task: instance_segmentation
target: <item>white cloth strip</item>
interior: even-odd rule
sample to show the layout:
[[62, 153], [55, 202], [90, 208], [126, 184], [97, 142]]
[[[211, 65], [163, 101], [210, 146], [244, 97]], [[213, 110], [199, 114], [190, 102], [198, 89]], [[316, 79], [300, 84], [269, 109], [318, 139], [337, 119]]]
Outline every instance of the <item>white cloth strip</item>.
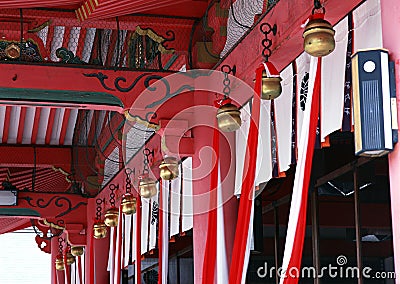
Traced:
[[193, 202], [192, 195], [193, 197], [192, 178], [192, 159], [193, 158], [189, 157], [182, 162], [183, 179], [182, 206], [182, 231], [184, 232], [189, 230], [193, 228]]
[[141, 198], [142, 206], [142, 210], [141, 214], [142, 214], [141, 239], [141, 255], [145, 254], [148, 250], [148, 245], [149, 225], [149, 217], [150, 203], [150, 199], [146, 198]]
[[380, 0], [367, 0], [361, 5], [353, 12], [354, 32], [354, 52], [361, 49], [374, 48], [383, 48], [382, 30], [381, 11], [380, 4]]
[[296, 77], [297, 81], [297, 96], [296, 101], [297, 99], [297, 141], [300, 141], [300, 138], [303, 120], [304, 114], [304, 108], [305, 102], [308, 102], [306, 98], [308, 97], [309, 89], [309, 80], [310, 62], [311, 56], [304, 52], [296, 59], [297, 75]]
[[[288, 170], [291, 163], [291, 159], [292, 147], [291, 143], [292, 129], [292, 110], [291, 112], [293, 89], [293, 70], [292, 63], [281, 72], [282, 83], [281, 81], [282, 89], [282, 94], [274, 101], [275, 107], [276, 135], [277, 139], [278, 155], [278, 162], [280, 171], [284, 171]], [[264, 122], [262, 122], [262, 127], [264, 127]]]
[[348, 18], [346, 17], [333, 28], [336, 30], [335, 37], [336, 46], [334, 51], [322, 60], [321, 71], [321, 95], [320, 132], [321, 142], [325, 142], [325, 137], [337, 130], [341, 129], [343, 117], [344, 97], [345, 72], [346, 64], [346, 59], [348, 39]]
[[181, 177], [180, 179], [181, 173], [179, 173], [179, 177], [171, 181], [170, 203], [170, 237], [174, 236], [179, 234], [180, 212], [180, 206], [181, 208], [180, 201], [181, 179]]
[[271, 145], [271, 116], [270, 112], [271, 102], [270, 100], [261, 100], [260, 111], [260, 126], [258, 130], [258, 145], [256, 167], [255, 184], [256, 186], [271, 179], [272, 175], [272, 168]]
[[[306, 103], [304, 121], [304, 126], [301, 130], [299, 146], [299, 156], [298, 163], [296, 167], [296, 171], [291, 203], [290, 212], [285, 244], [284, 255], [282, 265], [282, 271], [284, 272], [287, 270], [292, 254], [300, 208], [302, 201], [302, 196], [305, 165], [306, 155], [307, 155], [306, 151], [309, 135], [309, 130], [312, 96], [313, 91], [318, 59], [312, 56], [310, 67], [310, 92]], [[280, 284], [282, 284], [285, 278], [281, 275]]]
[[159, 276], [162, 280], [162, 284], [167, 284], [168, 282], [168, 262], [169, 250], [168, 221], [169, 210], [168, 206], [169, 202], [168, 201], [169, 199], [168, 182], [164, 181], [162, 181], [163, 183], [163, 187], [162, 185], [163, 191], [163, 198], [162, 196], [163, 201], [161, 205], [161, 206], [163, 217], [162, 234], [163, 236], [162, 241], [163, 239], [162, 248], [162, 272]]
[[158, 214], [159, 202], [159, 183], [157, 183], [157, 194], [150, 199], [151, 212], [151, 216], [149, 226], [149, 250], [155, 249], [156, 248], [157, 238], [157, 227], [158, 221], [159, 219], [157, 218]]
[[124, 241], [123, 239], [124, 245], [124, 255], [123, 266], [126, 267], [129, 265], [129, 257], [131, 242], [132, 240], [131, 235], [131, 231], [132, 225], [131, 227], [132, 217], [135, 215], [125, 215], [124, 234]]
[[109, 274], [110, 278], [110, 284], [114, 284], [114, 265], [115, 265], [114, 261], [115, 249], [114, 237], [114, 232], [115, 228], [114, 227], [110, 227], [109, 236], [110, 243], [109, 252], [108, 262], [107, 271], [108, 271], [111, 273]]
[[234, 193], [237, 197], [241, 192], [242, 181], [243, 177], [244, 165], [246, 149], [248, 135], [250, 123], [250, 107], [248, 102], [240, 110], [241, 114], [242, 124], [239, 130], [235, 132], [236, 143], [235, 152], [236, 166], [235, 181], [235, 186]]
[[217, 212], [217, 244], [216, 277], [217, 283], [229, 283], [229, 273], [227, 259], [226, 251], [225, 230], [224, 214], [223, 205], [224, 205], [222, 193], [221, 179], [220, 168], [219, 164], [218, 182], [217, 193], [217, 205], [218, 203]]

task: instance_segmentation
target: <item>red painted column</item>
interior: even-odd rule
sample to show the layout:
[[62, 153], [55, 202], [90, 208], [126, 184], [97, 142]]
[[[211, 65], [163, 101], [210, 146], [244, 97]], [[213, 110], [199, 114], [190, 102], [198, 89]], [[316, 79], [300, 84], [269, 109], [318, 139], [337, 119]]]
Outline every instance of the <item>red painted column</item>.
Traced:
[[[85, 283], [89, 284], [109, 284], [109, 273], [107, 270], [108, 259], [109, 243], [109, 230], [106, 238], [102, 239], [94, 239], [91, 241], [93, 227], [95, 215], [95, 203], [96, 199], [95, 198], [91, 199], [88, 199], [87, 214], [87, 222], [88, 226], [87, 231], [87, 245], [85, 251]], [[94, 250], [94, 264], [95, 282], [91, 283], [90, 276], [90, 268], [92, 264], [90, 258], [90, 250], [92, 249]], [[91, 246], [93, 243], [93, 249]]]
[[[198, 126], [192, 129], [192, 134], [194, 138], [194, 142], [193, 171], [192, 177], [193, 181], [193, 248], [194, 270], [194, 284], [202, 283], [202, 275], [205, 249], [208, 223], [208, 217], [207, 212], [209, 201], [207, 194], [210, 186], [210, 179], [209, 175], [211, 167], [212, 158], [211, 153], [213, 130], [211, 127], [203, 126]], [[199, 91], [194, 93], [195, 101], [195, 105], [201, 105], [208, 104], [208, 93]], [[201, 117], [202, 115], [201, 111], [197, 110], [194, 114], [196, 120], [202, 121]], [[213, 125], [213, 120], [212, 119], [205, 125]]]
[[225, 137], [228, 140], [222, 139], [220, 143], [221, 151], [220, 160], [222, 180], [222, 184], [223, 208], [224, 212], [226, 252], [227, 256], [228, 272], [230, 268], [233, 247], [234, 239], [236, 229], [237, 217], [239, 201], [235, 195], [234, 197], [235, 183], [235, 175], [236, 171], [235, 158], [235, 133], [227, 133]]
[[[210, 171], [212, 168], [212, 150], [213, 128], [215, 124], [215, 119], [216, 109], [205, 109], [201, 107], [195, 109], [193, 125], [199, 125], [192, 129], [194, 140], [193, 173], [193, 208], [194, 212], [193, 221], [193, 247], [194, 269], [194, 284], [202, 283], [202, 277], [204, 257], [206, 245], [206, 239], [208, 227], [208, 217], [207, 212], [210, 204], [208, 192], [210, 191]], [[234, 233], [236, 228], [237, 202], [236, 197], [233, 196], [234, 188], [235, 157], [227, 152], [234, 151], [234, 133], [227, 135], [222, 135], [220, 139], [220, 147], [221, 155], [220, 159], [222, 187], [223, 191], [224, 207], [225, 234], [228, 265], [230, 264], [233, 242]], [[195, 98], [195, 106], [208, 105], [213, 105], [214, 96], [206, 92], [196, 91]]]
[[[389, 50], [390, 54], [390, 60], [395, 62], [397, 97], [397, 108], [400, 109], [400, 97], [399, 93], [400, 87], [400, 39], [398, 35], [398, 32], [400, 28], [400, 2], [397, 0], [381, 0], [382, 21], [383, 35], [383, 46]], [[400, 272], [400, 221], [398, 217], [400, 213], [400, 146], [398, 142], [394, 150], [389, 156], [389, 169], [390, 183], [391, 201], [392, 219], [393, 241], [394, 250], [395, 270], [398, 276]], [[396, 283], [400, 283], [400, 276], [396, 278]], [[398, 120], [400, 123], [400, 118], [398, 115]]]
[[55, 237], [51, 239], [51, 278], [51, 283], [53, 284], [57, 284], [57, 276], [55, 266], [55, 262], [58, 252], [59, 254], [58, 247], [58, 239], [59, 238]]

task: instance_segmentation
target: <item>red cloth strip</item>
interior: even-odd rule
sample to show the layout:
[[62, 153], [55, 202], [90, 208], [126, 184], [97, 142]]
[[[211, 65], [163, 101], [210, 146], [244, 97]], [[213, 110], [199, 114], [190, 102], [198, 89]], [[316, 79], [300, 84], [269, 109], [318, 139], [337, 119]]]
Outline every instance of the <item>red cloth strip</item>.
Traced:
[[215, 125], [213, 133], [213, 149], [215, 153], [215, 156], [213, 160], [213, 167], [211, 172], [210, 183], [210, 200], [208, 216], [208, 224], [206, 244], [205, 251], [203, 267], [203, 272], [202, 283], [207, 284], [214, 283], [215, 278], [217, 245], [217, 189], [218, 185], [219, 165], [219, 130]]
[[65, 270], [64, 269], [65, 273], [65, 277], [66, 281], [67, 284], [71, 284], [71, 280], [70, 265], [67, 265], [67, 252], [65, 251], [63, 256], [64, 260]]
[[239, 206], [238, 218], [235, 235], [231, 266], [230, 265], [229, 282], [231, 284], [237, 284], [241, 283], [243, 275], [245, 272], [244, 264], [247, 247], [247, 242], [249, 231], [250, 220], [253, 200], [252, 199], [254, 187], [256, 166], [256, 162], [258, 142], [258, 130], [260, 114], [260, 99], [261, 89], [262, 71], [264, 70], [264, 66], [260, 66], [256, 71], [255, 95], [253, 101], [252, 112], [248, 137], [248, 142], [246, 150], [244, 172], [244, 178], [242, 184], [242, 188]]
[[306, 224], [307, 212], [308, 191], [311, 173], [314, 148], [316, 136], [316, 129], [317, 129], [321, 87], [321, 58], [318, 58], [318, 62], [314, 86], [313, 97], [311, 107], [311, 113], [309, 129], [309, 133], [306, 156], [302, 192], [302, 200], [297, 224], [295, 237], [291, 256], [287, 271], [286, 277], [284, 283], [287, 284], [297, 284], [299, 280], [298, 277], [291, 277], [296, 276], [295, 273], [290, 273], [290, 271], [300, 271], [303, 249]]

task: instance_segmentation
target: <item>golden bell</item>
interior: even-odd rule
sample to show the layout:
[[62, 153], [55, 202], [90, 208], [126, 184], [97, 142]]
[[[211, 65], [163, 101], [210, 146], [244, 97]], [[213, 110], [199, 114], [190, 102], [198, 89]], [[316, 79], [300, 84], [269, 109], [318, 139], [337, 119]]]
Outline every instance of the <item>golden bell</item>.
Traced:
[[331, 24], [327, 21], [323, 19], [312, 19], [307, 24], [303, 33], [304, 43], [304, 50], [312, 56], [317, 57], [322, 57], [327, 55], [331, 53], [335, 48], [335, 40], [334, 38], [335, 32]]
[[129, 215], [134, 214], [136, 211], [136, 198], [130, 194], [125, 194], [122, 199], [121, 203], [121, 207], [122, 213]]
[[164, 180], [172, 180], [178, 177], [179, 175], [179, 169], [178, 160], [174, 157], [165, 157], [160, 166], [159, 165], [160, 171], [160, 177]]
[[84, 247], [82, 246], [74, 246], [72, 247], [71, 248], [71, 254], [74, 256], [79, 256], [83, 255], [84, 251]]
[[231, 132], [235, 131], [240, 128], [241, 124], [241, 120], [240, 113], [239, 109], [234, 105], [230, 103], [227, 103], [218, 108], [217, 115], [216, 115], [218, 123], [218, 127], [221, 131], [226, 132]]
[[107, 234], [107, 229], [106, 225], [102, 222], [101, 221], [96, 223], [95, 223], [93, 228], [94, 232], [94, 238], [99, 239], [105, 238]]
[[157, 193], [156, 181], [153, 179], [147, 176], [144, 176], [140, 178], [139, 186], [140, 194], [143, 198], [150, 198], [156, 195]]
[[63, 256], [59, 256], [61, 255], [57, 256], [55, 262], [55, 266], [56, 270], [61, 271], [65, 269], [64, 260], [63, 261]]
[[270, 100], [275, 99], [280, 96], [282, 92], [281, 81], [283, 80], [279, 77], [270, 77], [267, 75], [265, 69], [262, 74], [262, 82], [261, 95], [261, 99], [266, 100]]
[[75, 263], [75, 257], [71, 254], [73, 253], [68, 252], [66, 256], [66, 259], [67, 265], [71, 265], [71, 264]]
[[119, 213], [117, 208], [114, 207], [107, 210], [104, 216], [105, 216], [104, 221], [105, 225], [111, 227], [116, 227], [118, 223], [118, 217]]

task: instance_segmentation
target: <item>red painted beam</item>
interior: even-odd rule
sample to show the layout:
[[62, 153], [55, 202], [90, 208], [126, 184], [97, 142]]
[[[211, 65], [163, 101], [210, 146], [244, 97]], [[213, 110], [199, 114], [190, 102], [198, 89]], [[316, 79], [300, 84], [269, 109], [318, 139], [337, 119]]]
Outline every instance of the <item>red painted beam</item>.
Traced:
[[71, 166], [72, 148], [68, 147], [42, 147], [38, 146], [34, 148], [30, 146], [0, 146], [0, 163], [2, 167], [34, 167], [34, 151], [36, 151], [36, 167], [50, 167], [54, 166], [63, 168], [65, 170], [69, 170]]
[[[76, 108], [95, 109], [102, 109], [116, 111], [122, 113], [125, 109], [129, 109], [133, 104], [136, 99], [146, 88], [144, 84], [145, 79], [149, 76], [157, 75], [163, 77], [173, 74], [173, 72], [156, 72], [150, 71], [146, 72], [140, 71], [114, 70], [110, 70], [86, 68], [80, 68], [53, 66], [45, 66], [14, 64], [0, 64], [0, 87], [7, 88], [41, 89], [48, 90], [61, 90], [91, 92], [103, 92], [111, 94], [119, 98], [124, 106], [123, 108], [115, 106], [105, 107], [107, 106], [98, 107], [81, 104]], [[118, 77], [125, 78], [127, 82], [119, 81], [119, 87], [126, 88], [130, 87], [139, 76], [141, 76], [133, 87], [128, 91], [120, 91], [116, 88], [115, 83]], [[100, 80], [95, 76], [103, 76], [104, 80]], [[40, 106], [41, 102], [32, 103]], [[22, 107], [26, 104], [21, 102]], [[59, 104], [60, 108], [65, 105]], [[0, 103], [1, 104], [8, 104], [6, 102]], [[152, 79], [151, 83], [156, 81]]]
[[[272, 54], [269, 59], [276, 66], [278, 70], [281, 70], [296, 58], [300, 54], [303, 52], [303, 39], [302, 37], [303, 29], [301, 25], [309, 16], [313, 7], [313, 1], [305, 0], [292, 0], [290, 1], [279, 1], [273, 9], [260, 20], [260, 21], [237, 45], [219, 64], [219, 66], [226, 64], [232, 66], [236, 65], [237, 71], [236, 76], [243, 80], [251, 86], [253, 86], [254, 73], [257, 66], [265, 60], [262, 57], [262, 48], [261, 41], [264, 38], [260, 30], [261, 23], [269, 23], [271, 26], [277, 24], [277, 35], [268, 37], [272, 40]], [[335, 24], [364, 0], [350, 0], [346, 1], [336, 0], [327, 0], [323, 3], [326, 9], [326, 18], [331, 24]], [[252, 94], [245, 94], [248, 100]], [[219, 70], [220, 66], [215, 69]]]
[[80, 0], [27, 0], [9, 0], [7, 1], [0, 1], [0, 9], [6, 9], [27, 8], [31, 8], [52, 7], [64, 7], [68, 6], [77, 5], [82, 1]]

